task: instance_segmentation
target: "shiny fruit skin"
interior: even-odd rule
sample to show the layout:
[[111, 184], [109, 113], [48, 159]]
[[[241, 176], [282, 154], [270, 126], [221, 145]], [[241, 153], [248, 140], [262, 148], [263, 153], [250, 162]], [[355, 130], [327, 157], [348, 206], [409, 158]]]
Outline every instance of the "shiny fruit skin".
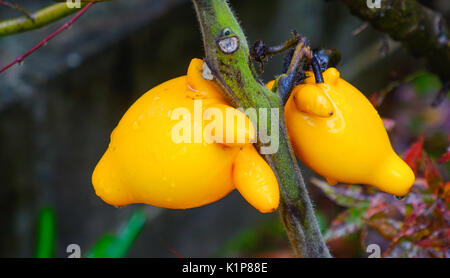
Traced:
[[411, 169], [395, 152], [392, 147], [382, 121], [376, 110], [366, 97], [357, 89], [340, 77], [339, 71], [334, 68], [329, 68], [323, 73], [324, 83], [315, 83], [314, 75], [310, 72], [306, 73], [311, 76], [293, 89], [292, 93], [285, 106], [286, 122], [291, 142], [297, 157], [310, 168], [327, 179], [330, 184], [342, 183], [359, 183], [372, 185], [385, 192], [400, 196], [407, 194], [413, 184], [415, 177]]
[[[254, 130], [251, 125], [244, 130], [233, 130], [245, 133], [246, 144], [208, 143], [205, 136], [201, 133], [201, 143], [195, 143], [195, 133], [193, 129], [196, 125], [204, 128], [208, 121], [203, 122], [194, 116], [187, 120], [191, 129], [190, 142], [175, 143], [172, 137], [173, 128], [179, 121], [170, 118], [176, 109], [182, 108], [194, 115], [195, 100], [202, 100], [202, 114], [210, 107], [221, 109], [229, 107], [220, 90], [210, 81], [204, 80], [201, 75], [203, 61], [193, 58], [187, 75], [170, 80], [155, 87], [140, 97], [126, 112], [111, 135], [109, 147], [94, 170], [92, 180], [96, 194], [106, 202], [116, 206], [123, 206], [134, 203], [144, 203], [164, 208], [183, 209], [198, 207], [219, 200], [236, 188], [233, 178], [237, 170], [233, 169], [237, 158], [245, 153], [245, 158], [256, 161], [257, 167], [252, 169], [254, 173], [263, 172], [272, 191], [268, 199], [261, 198], [252, 204], [261, 212], [270, 212], [278, 207], [278, 186], [274, 173], [260, 155], [255, 151], [250, 151], [255, 147], [247, 141], [253, 136]], [[244, 188], [248, 185], [254, 187], [254, 183], [245, 180], [239, 185]], [[246, 194], [260, 194], [255, 190], [246, 190]], [[245, 168], [241, 171], [251, 171]]]

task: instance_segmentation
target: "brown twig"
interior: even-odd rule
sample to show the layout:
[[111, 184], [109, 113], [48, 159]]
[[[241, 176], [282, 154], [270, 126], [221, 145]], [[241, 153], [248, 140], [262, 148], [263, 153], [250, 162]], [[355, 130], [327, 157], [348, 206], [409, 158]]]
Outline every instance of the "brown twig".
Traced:
[[0, 5], [2, 5], [12, 9], [16, 10], [20, 12], [25, 16], [32, 21], [34, 21], [34, 20], [31, 15], [27, 10], [23, 8], [14, 0], [14, 3], [11, 3], [6, 1], [0, 0]]
[[1, 73], [8, 69], [14, 65], [20, 63], [22, 63], [25, 58], [34, 52], [63, 31], [68, 28], [86, 12], [94, 3], [95, 2], [90, 2], [77, 13], [73, 18], [68, 21], [54, 32], [48, 36], [32, 48], [22, 55], [18, 57], [13, 61], [9, 64], [1, 69], [0, 72]]

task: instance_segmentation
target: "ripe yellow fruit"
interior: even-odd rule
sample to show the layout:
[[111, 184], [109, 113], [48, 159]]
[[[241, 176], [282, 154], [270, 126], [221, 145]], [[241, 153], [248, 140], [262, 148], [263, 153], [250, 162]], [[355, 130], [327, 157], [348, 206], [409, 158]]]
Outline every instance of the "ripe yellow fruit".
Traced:
[[[312, 72], [307, 73], [308, 78], [301, 84], [295, 87], [285, 106], [286, 123], [291, 142], [297, 157], [310, 168], [327, 179], [332, 186], [338, 182], [349, 183], [359, 183], [372, 185], [385, 192], [398, 196], [403, 196], [408, 193], [413, 184], [415, 178], [412, 170], [394, 151], [391, 145], [382, 121], [374, 107], [360, 91], [340, 77], [339, 71], [335, 68], [329, 68], [323, 73], [324, 83], [316, 83]], [[268, 87], [274, 86], [272, 82]]]
[[[250, 204], [263, 213], [275, 211], [279, 203], [279, 189], [275, 175], [267, 163], [256, 151], [251, 143], [255, 136], [255, 131], [249, 119], [245, 116], [246, 123], [244, 127], [238, 125], [226, 126], [224, 121], [225, 116], [221, 119], [206, 115], [209, 108], [214, 108], [225, 115], [225, 109], [232, 109], [237, 114], [244, 114], [228, 105], [221, 92], [212, 81], [205, 80], [202, 76], [203, 61], [199, 59], [192, 59], [187, 75], [170, 80], [155, 87], [140, 97], [128, 110], [112, 133], [109, 146], [93, 172], [92, 182], [97, 195], [110, 205], [122, 206], [134, 203], [144, 203], [160, 207], [175, 209], [185, 209], [205, 205], [221, 199], [236, 188]], [[224, 129], [223, 136], [215, 132], [222, 121]], [[226, 131], [235, 139], [232, 143], [226, 141]], [[174, 134], [179, 135], [186, 140], [179, 142], [174, 139]], [[195, 117], [196, 109], [200, 109], [202, 117]], [[214, 137], [203, 131], [209, 127]], [[245, 138], [242, 143], [235, 138]], [[187, 113], [176, 115], [180, 111]]]

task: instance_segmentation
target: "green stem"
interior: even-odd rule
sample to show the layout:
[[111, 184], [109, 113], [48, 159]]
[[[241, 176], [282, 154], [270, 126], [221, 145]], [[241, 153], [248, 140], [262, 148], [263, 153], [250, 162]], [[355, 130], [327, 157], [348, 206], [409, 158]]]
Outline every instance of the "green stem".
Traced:
[[[49, 24], [80, 10], [76, 8], [70, 8], [64, 3], [60, 3], [58, 4], [54, 4], [30, 14], [29, 17], [25, 16], [21, 16], [16, 18], [0, 21], [0, 37], [14, 34], [31, 30], [39, 28]], [[83, 3], [80, 7], [84, 7], [87, 4]], [[30, 16], [33, 20], [29, 19]]]
[[[223, 90], [230, 103], [236, 107], [241, 107], [245, 109], [254, 108], [259, 112], [259, 108], [278, 109], [279, 113], [279, 119], [277, 129], [272, 129], [271, 116], [266, 123], [267, 127], [266, 134], [273, 132], [279, 132], [279, 150], [272, 154], [264, 154], [264, 157], [276, 174], [280, 187], [281, 202], [280, 207], [280, 214], [295, 252], [299, 257], [331, 257], [322, 236], [299, 168], [292, 150], [288, 137], [284, 119], [284, 109], [279, 95], [269, 90], [259, 82], [249, 52], [247, 40], [238, 22], [231, 11], [226, 0], [193, 0], [201, 28], [206, 56], [205, 61], [211, 70], [217, 83]], [[234, 49], [230, 44], [220, 44], [225, 40], [238, 39], [238, 48]], [[265, 145], [259, 141], [258, 146], [261, 147]], [[261, 133], [261, 125], [258, 125]], [[224, 45], [229, 47], [224, 49]]]

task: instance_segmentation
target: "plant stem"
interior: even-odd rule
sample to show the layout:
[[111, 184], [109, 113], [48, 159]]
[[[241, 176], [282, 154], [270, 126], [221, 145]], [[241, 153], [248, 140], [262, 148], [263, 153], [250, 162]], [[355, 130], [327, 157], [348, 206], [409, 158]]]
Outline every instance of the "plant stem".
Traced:
[[450, 59], [450, 43], [448, 30], [448, 26], [442, 15], [427, 8], [419, 3], [415, 0], [382, 0], [380, 4], [380, 8], [368, 8], [366, 1], [341, 0], [350, 10], [353, 14], [368, 22], [375, 28], [390, 35], [395, 40], [399, 41], [416, 56], [425, 58], [431, 71], [437, 73], [445, 83], [450, 81], [450, 73], [449, 69]]
[[0, 69], [0, 74], [14, 65], [23, 62], [24, 59], [43, 46], [49, 41], [59, 34], [60, 33], [68, 28], [86, 12], [88, 8], [94, 4], [94, 2], [90, 2], [85, 6], [72, 18], [54, 32], [48, 36], [43, 40], [36, 45], [25, 53], [4, 67]]
[[[0, 21], [0, 37], [11, 35], [43, 27], [78, 11], [87, 5], [98, 2], [110, 1], [108, 0], [80, 0], [80, 8], [72, 8], [67, 5], [67, 3], [62, 3], [50, 5], [35, 12], [29, 13], [24, 9], [15, 3], [13, 4], [5, 2], [0, 0], [0, 4], [16, 9], [25, 14], [19, 17]], [[55, 0], [53, 1], [66, 2], [65, 0]]]
[[[254, 107], [259, 114], [259, 108], [278, 109], [279, 113], [279, 120], [268, 117], [266, 135], [277, 131], [279, 135], [279, 150], [272, 154], [262, 154], [276, 174], [280, 187], [280, 214], [292, 245], [297, 255], [301, 257], [331, 257], [322, 236], [304, 182], [289, 141], [284, 119], [284, 109], [279, 95], [267, 89], [264, 85], [260, 83], [251, 59], [246, 38], [238, 22], [231, 11], [226, 0], [193, 0], [196, 11], [201, 28], [206, 56], [205, 61], [213, 73], [215, 82], [222, 88], [226, 97], [233, 106], [246, 109]], [[238, 48], [227, 52], [220, 43], [225, 39], [233, 40], [233, 38], [238, 40]], [[258, 137], [258, 147], [265, 146]], [[259, 122], [259, 131], [261, 135], [261, 126]]]
[[34, 20], [31, 16], [29, 12], [25, 9], [23, 8], [15, 1], [12, 3], [1, 0], [0, 1], [0, 5], [2, 5], [18, 11], [28, 18], [33, 21]]
[[[0, 21], [0, 37], [18, 33], [39, 28], [43, 26], [47, 25], [73, 13], [77, 12], [80, 9], [74, 9], [68, 8], [66, 4], [62, 3], [58, 4], [54, 4], [33, 13], [28, 16], [21, 16], [16, 18]], [[86, 6], [83, 3], [82, 6]], [[31, 21], [30, 17], [33, 19]]]

